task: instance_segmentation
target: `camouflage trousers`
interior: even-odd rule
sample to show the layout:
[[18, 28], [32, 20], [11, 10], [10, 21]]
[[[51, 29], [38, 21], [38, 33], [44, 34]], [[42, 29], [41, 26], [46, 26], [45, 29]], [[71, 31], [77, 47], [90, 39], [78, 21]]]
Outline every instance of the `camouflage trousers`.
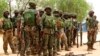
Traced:
[[[61, 38], [63, 37], [61, 35], [62, 34], [62, 29], [60, 29], [57, 31], [56, 38], [57, 38], [57, 43], [56, 44], [57, 45], [57, 51], [60, 51], [61, 48]], [[64, 42], [63, 40], [62, 42]], [[62, 43], [63, 44], [63, 43]]]
[[77, 36], [77, 31], [76, 27], [73, 31], [73, 45], [77, 44], [76, 43], [75, 41]]
[[53, 51], [54, 39], [54, 34], [52, 29], [45, 28], [43, 36], [43, 56], [53, 56]]
[[8, 48], [8, 44], [9, 44], [13, 54], [15, 51], [12, 39], [13, 38], [13, 34], [12, 29], [8, 29], [10, 30], [5, 30], [4, 34], [3, 35], [3, 48], [5, 53], [6, 53]]
[[37, 31], [35, 26], [33, 27], [25, 26], [24, 29], [23, 34], [22, 32], [23, 37], [22, 37], [24, 41], [23, 41], [25, 46], [23, 50], [23, 47], [21, 47], [22, 49], [22, 55], [25, 54], [25, 51], [27, 55], [34, 54], [36, 54], [37, 50], [38, 52], [38, 47], [39, 37], [38, 33], [39, 35], [38, 31]]
[[93, 44], [95, 43], [95, 30], [93, 29], [89, 29], [88, 32], [88, 37], [87, 35], [88, 41], [87, 43], [88, 47], [89, 48], [93, 48]]
[[67, 39], [68, 47], [72, 47], [73, 37], [73, 30], [68, 30], [66, 33]]
[[69, 49], [68, 44], [68, 39], [63, 29], [62, 30], [62, 34], [61, 32], [62, 35], [61, 40], [65, 46], [65, 50], [68, 50]]

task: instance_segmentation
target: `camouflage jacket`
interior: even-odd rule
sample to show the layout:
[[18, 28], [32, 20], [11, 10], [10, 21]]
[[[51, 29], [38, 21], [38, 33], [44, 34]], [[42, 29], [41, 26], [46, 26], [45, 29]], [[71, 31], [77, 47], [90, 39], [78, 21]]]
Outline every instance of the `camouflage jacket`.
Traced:
[[74, 25], [72, 19], [67, 19], [69, 20], [65, 20], [64, 24], [65, 22], [65, 28], [69, 29], [69, 30], [74, 28]]
[[96, 19], [95, 21], [94, 17], [88, 17], [86, 20], [87, 29], [94, 29], [96, 26]]
[[51, 14], [51, 16], [49, 16], [45, 14], [42, 16], [42, 29], [45, 33], [54, 34], [56, 28], [55, 24], [56, 26], [56, 23], [54, 18]]
[[13, 28], [13, 25], [10, 19], [4, 19], [3, 24], [3, 29], [6, 30]]

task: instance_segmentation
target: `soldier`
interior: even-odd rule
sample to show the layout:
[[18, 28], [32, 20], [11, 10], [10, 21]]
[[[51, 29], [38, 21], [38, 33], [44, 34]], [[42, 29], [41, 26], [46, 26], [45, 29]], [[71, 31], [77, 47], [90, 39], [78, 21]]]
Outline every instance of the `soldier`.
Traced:
[[17, 26], [17, 21], [19, 14], [18, 10], [15, 10], [14, 12], [14, 16], [11, 21], [12, 21], [13, 25], [13, 36], [17, 35], [16, 34]]
[[73, 25], [72, 18], [72, 14], [66, 14], [64, 15], [65, 23], [65, 30], [67, 37], [67, 39], [68, 47], [72, 47], [72, 41], [73, 37], [72, 39], [73, 35]]
[[13, 29], [13, 34], [14, 36], [13, 41], [16, 51], [20, 52], [18, 51], [20, 51], [19, 48], [19, 41], [20, 43], [19, 38], [20, 32], [18, 31], [20, 31], [19, 27], [20, 29], [21, 19], [22, 15], [19, 13], [22, 13], [17, 10], [15, 10], [14, 13], [15, 14], [13, 18], [12, 17]]
[[14, 52], [15, 54], [15, 50], [12, 42], [13, 34], [12, 28], [13, 28], [12, 22], [10, 20], [8, 16], [9, 16], [9, 12], [7, 11], [5, 11], [3, 15], [4, 16], [3, 27], [4, 32], [3, 37], [3, 48], [6, 55], [8, 55], [7, 48], [8, 50], [8, 44], [9, 44], [13, 54]]
[[[42, 40], [43, 36], [43, 32], [41, 28], [42, 27], [42, 23], [41, 22], [39, 29], [39, 53], [38, 51], [39, 56], [41, 56], [41, 54], [43, 50], [43, 38]], [[43, 17], [44, 11], [43, 10], [39, 10], [40, 19], [42, 20], [42, 15]]]
[[57, 37], [57, 47], [58, 51], [60, 51], [60, 47], [61, 41], [63, 42], [65, 46], [65, 50], [68, 51], [69, 51], [69, 49], [67, 43], [67, 39], [66, 35], [64, 31], [64, 25], [65, 27], [63, 19], [61, 19], [59, 10], [57, 14], [56, 10], [54, 15], [56, 20], [57, 25], [56, 23], [57, 30], [57, 34], [58, 32]]
[[93, 48], [93, 47], [95, 40], [94, 38], [95, 34], [95, 24], [94, 11], [90, 11], [89, 13], [89, 17], [87, 17], [86, 22], [88, 33], [88, 37], [87, 35], [88, 40], [87, 44], [88, 48], [87, 51], [95, 50], [95, 48]]
[[[53, 49], [52, 51], [53, 46], [53, 42], [55, 30], [55, 21], [53, 16], [51, 12], [52, 12], [52, 9], [50, 7], [46, 7], [45, 9], [45, 13], [42, 18], [42, 22], [43, 26], [42, 24], [43, 32], [43, 56], [53, 56]], [[48, 55], [47, 53], [48, 50]]]
[[[31, 53], [32, 54], [36, 54], [38, 47], [38, 42], [39, 38], [38, 40], [39, 34], [38, 36], [39, 32], [37, 27], [39, 20], [37, 17], [39, 17], [36, 15], [38, 15], [36, 11], [36, 4], [31, 2], [29, 2], [29, 6], [30, 8], [26, 10], [23, 14], [24, 22], [23, 24], [24, 28], [23, 26], [24, 29], [22, 34], [24, 34], [23, 37], [24, 35], [25, 48], [24, 52], [21, 53], [21, 56], [24, 56], [26, 50], [26, 54], [29, 55]], [[23, 48], [23, 47], [22, 46], [22, 48]]]
[[[54, 40], [55, 39], [54, 41], [55, 45], [54, 43], [54, 47], [55, 51], [54, 49], [55, 52], [60, 51], [60, 47], [61, 39], [58, 35], [60, 34], [59, 30], [57, 26], [59, 25], [61, 24], [57, 22], [56, 21], [56, 26], [57, 27], [56, 30], [55, 34], [56, 32], [55, 36]], [[61, 20], [59, 11], [53, 11], [53, 15], [55, 20], [61, 22], [60, 20]]]
[[25, 47], [24, 46], [23, 43], [24, 45], [23, 40], [21, 36], [22, 36], [22, 32], [23, 24], [22, 26], [23, 22], [23, 10], [21, 10], [20, 12], [19, 10], [19, 14], [17, 19], [16, 22], [17, 33], [16, 38], [17, 39], [16, 42], [16, 50], [17, 48], [16, 52], [17, 50], [19, 54], [21, 50], [21, 46]]
[[72, 19], [73, 17], [73, 23], [74, 27], [73, 32], [74, 33], [73, 36], [73, 45], [76, 45], [75, 39], [76, 41], [77, 32], [78, 28], [77, 30], [78, 26], [77, 19], [75, 18], [77, 18], [76, 14], [73, 14]]

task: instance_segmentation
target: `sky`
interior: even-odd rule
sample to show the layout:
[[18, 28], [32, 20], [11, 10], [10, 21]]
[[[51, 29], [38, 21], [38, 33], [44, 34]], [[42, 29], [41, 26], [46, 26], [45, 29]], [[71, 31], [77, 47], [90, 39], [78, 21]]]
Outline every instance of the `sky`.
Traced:
[[[92, 10], [95, 12], [96, 17], [97, 15], [97, 19], [100, 23], [100, 0], [85, 0], [92, 6]], [[16, 4], [15, 0], [12, 0], [12, 4], [15, 6], [16, 5], [15, 2]]]
[[92, 9], [95, 13], [96, 17], [97, 15], [97, 19], [100, 23], [100, 0], [87, 0], [85, 1], [89, 2], [90, 6], [91, 4], [93, 8]]

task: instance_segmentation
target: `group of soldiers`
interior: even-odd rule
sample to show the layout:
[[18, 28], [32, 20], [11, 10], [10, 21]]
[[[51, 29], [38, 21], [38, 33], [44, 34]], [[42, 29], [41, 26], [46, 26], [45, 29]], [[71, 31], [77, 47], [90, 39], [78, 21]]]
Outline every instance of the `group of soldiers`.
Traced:
[[[79, 22], [78, 24], [77, 19], [77, 15], [74, 13], [67, 13], [56, 10], [53, 10], [49, 7], [47, 7], [43, 10], [36, 10], [36, 4], [31, 2], [29, 2], [29, 8], [24, 11], [21, 11], [15, 10], [14, 15], [14, 17], [12, 18], [9, 17], [10, 14], [9, 11], [5, 11], [3, 15], [4, 16], [3, 25], [2, 27], [4, 31], [3, 44], [4, 53], [7, 54], [8, 54], [7, 49], [7, 45], [9, 44], [12, 51], [12, 53], [16, 53], [17, 52], [21, 56], [38, 54], [39, 56], [43, 55], [44, 56], [53, 56], [60, 55], [56, 52], [61, 51], [61, 49], [65, 49], [66, 51], [70, 51], [74, 44], [75, 46], [76, 44], [76, 40], [75, 40], [78, 35]], [[97, 27], [97, 23], [99, 23], [95, 20], [96, 18], [96, 16], [92, 15], [90, 15], [91, 14], [95, 13], [92, 10], [92, 13], [90, 12], [89, 15], [89, 17], [85, 20], [87, 21], [88, 37], [88, 41], [87, 46], [88, 44], [88, 50], [94, 49], [93, 46], [93, 45], [95, 41], [93, 38], [96, 37]], [[91, 23], [94, 22], [96, 23]]]

